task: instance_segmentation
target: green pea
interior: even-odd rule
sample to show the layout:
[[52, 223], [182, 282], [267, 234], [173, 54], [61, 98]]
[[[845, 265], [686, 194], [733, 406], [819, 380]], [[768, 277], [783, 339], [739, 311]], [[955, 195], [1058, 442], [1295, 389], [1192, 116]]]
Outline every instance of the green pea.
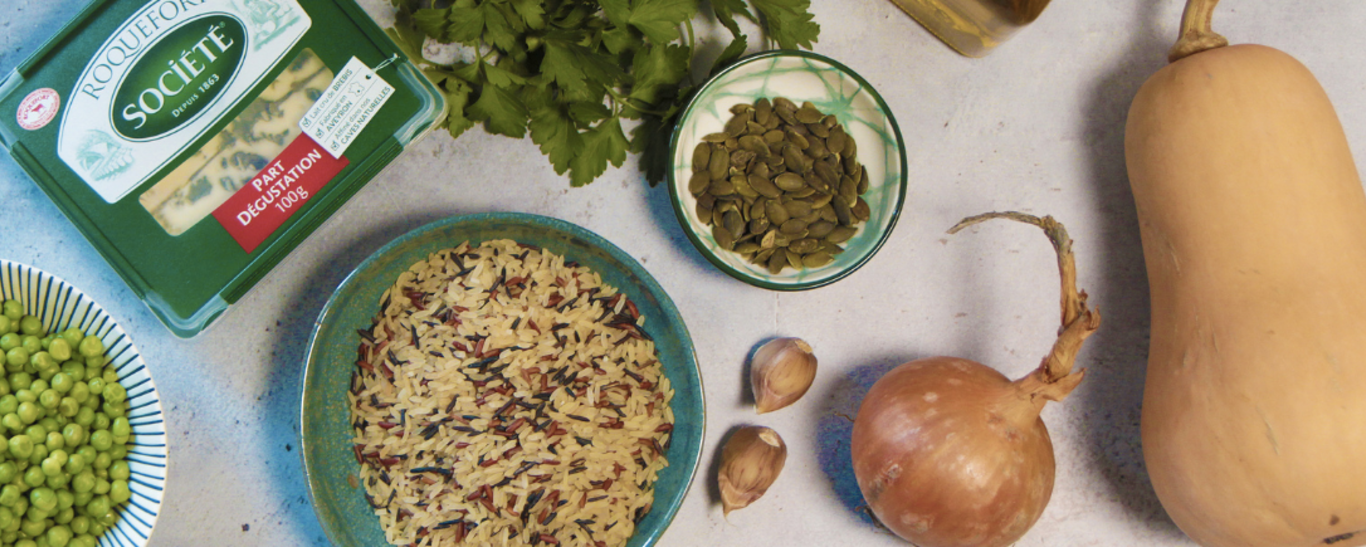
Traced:
[[25, 538], [17, 541], [14, 545], [14, 547], [38, 547], [37, 543], [30, 539]]
[[55, 389], [46, 389], [39, 394], [38, 402], [44, 409], [51, 410], [56, 410], [62, 398], [61, 396]]
[[92, 491], [96, 496], [97, 498], [108, 493], [110, 486], [109, 480], [97, 476], [95, 480], [95, 486]]
[[26, 315], [19, 318], [20, 332], [26, 335], [36, 335], [45, 334], [45, 330], [42, 325], [40, 320], [36, 317], [31, 315]]
[[44, 474], [39, 466], [30, 466], [25, 471], [23, 477], [23, 483], [30, 488], [35, 488], [43, 485], [46, 481], [46, 475]]
[[50, 456], [43, 460], [40, 466], [40, 468], [47, 477], [54, 477], [62, 474], [65, 461], [60, 461]]
[[73, 421], [78, 424], [84, 427], [88, 427], [92, 425], [95, 419], [95, 414], [92, 408], [86, 407], [82, 407], [78, 412]]
[[26, 350], [30, 356], [43, 351], [42, 343], [40, 338], [32, 335], [24, 335], [21, 339], [21, 345], [20, 347]]
[[0, 418], [0, 425], [3, 425], [7, 429], [11, 431], [20, 431], [24, 426], [23, 422], [17, 413], [9, 413]]
[[75, 381], [79, 382], [85, 380], [86, 376], [86, 369], [83, 363], [72, 360], [68, 360], [61, 365], [61, 372], [67, 374]]
[[6, 370], [13, 370], [17, 367], [22, 367], [29, 362], [30, 354], [28, 350], [21, 346], [6, 351]]
[[37, 402], [37, 393], [29, 389], [19, 389], [14, 394], [17, 400], [21, 403], [33, 403]]
[[47, 486], [55, 490], [64, 489], [70, 484], [70, 477], [62, 472], [55, 475], [47, 476], [45, 483]]
[[13, 390], [17, 391], [30, 389], [33, 381], [32, 377], [30, 374], [23, 372], [15, 372], [9, 375], [9, 381]]
[[82, 381], [76, 381], [67, 395], [78, 403], [84, 403], [91, 395], [88, 384]]
[[14, 394], [8, 394], [0, 397], [0, 414], [9, 414], [17, 411], [19, 400]]
[[44, 370], [53, 371], [54, 374], [60, 370], [60, 361], [47, 351], [40, 351], [32, 354], [30, 360], [34, 366], [40, 370]]
[[1, 349], [7, 352], [12, 349], [21, 347], [23, 335], [14, 332], [8, 332], [0, 336], [0, 349]]
[[87, 381], [87, 386], [92, 394], [102, 394], [107, 383], [102, 378], [98, 377], [90, 377]]
[[71, 547], [97, 547], [98, 539], [88, 531], [86, 534], [77, 535], [73, 540]]
[[[29, 537], [37, 537], [41, 535], [45, 532], [47, 526], [46, 523], [40, 520], [36, 521], [25, 518], [21, 524], [21, 533], [25, 534]], [[16, 546], [20, 545], [25, 540], [21, 540]]]
[[0, 529], [4, 529], [10, 525], [14, 518], [13, 514], [8, 508], [0, 507]]
[[28, 459], [29, 463], [36, 468], [49, 454], [49, 450], [44, 444], [35, 444], [32, 453]]
[[55, 509], [57, 504], [57, 497], [56, 492], [51, 489], [44, 487], [39, 487], [29, 492], [30, 505], [44, 511], [51, 511]]
[[48, 347], [48, 353], [59, 362], [65, 362], [71, 359], [72, 355], [72, 346], [63, 338], [58, 337], [52, 339]]
[[27, 388], [35, 393], [40, 393], [50, 388], [48, 381], [38, 378], [40, 379], [34, 379]]
[[[71, 481], [71, 488], [76, 494], [91, 493], [95, 486], [97, 480], [92, 471], [88, 469], [75, 475]], [[0, 494], [4, 494], [1, 490]]]
[[113, 436], [115, 441], [120, 443], [125, 442], [131, 435], [131, 426], [127, 417], [121, 416], [113, 420], [110, 427], [110, 431]]
[[0, 374], [0, 396], [11, 394], [12, 390], [8, 380], [9, 379]]
[[110, 511], [110, 501], [108, 497], [103, 495], [97, 495], [86, 507], [86, 513], [93, 516], [97, 519]]
[[64, 471], [69, 475], [74, 475], [82, 471], [86, 468], [86, 463], [85, 459], [77, 454], [72, 454], [64, 467]]
[[66, 340], [71, 346], [76, 347], [84, 339], [85, 335], [78, 327], [72, 326], [65, 330], [60, 335], [60, 337]]
[[[88, 491], [83, 493], [79, 492], [74, 493], [73, 502], [75, 507], [84, 507], [93, 498], [94, 494]], [[73, 477], [73, 485], [75, 481], [75, 477]]]
[[48, 429], [38, 422], [29, 426], [24, 431], [24, 435], [25, 435], [36, 442], [45, 442]]
[[0, 335], [7, 334], [18, 330], [18, 324], [7, 316], [0, 314]]
[[[70, 523], [74, 519], [75, 515], [74, 508], [70, 507], [62, 508], [59, 500], [59, 508], [53, 518], [55, 523], [61, 525], [65, 525]], [[60, 491], [59, 494], [66, 491]]]
[[[14, 480], [18, 473], [18, 466], [13, 462], [6, 461], [8, 462], [0, 463], [0, 484], [8, 483]], [[3, 525], [0, 525], [0, 529], [3, 529]]]
[[60, 431], [49, 431], [46, 436], [46, 439], [44, 445], [48, 448], [50, 453], [64, 449], [66, 446], [65, 439]]
[[9, 453], [17, 459], [27, 459], [33, 453], [34, 445], [31, 439], [27, 436], [22, 434], [11, 437], [8, 441], [7, 445]]
[[81, 356], [88, 358], [102, 357], [105, 349], [102, 340], [95, 336], [85, 336], [78, 345], [78, 351]]
[[77, 423], [70, 423], [63, 427], [61, 433], [67, 446], [76, 447], [80, 447], [85, 442], [85, 431], [84, 427]]
[[93, 430], [107, 430], [111, 424], [111, 419], [107, 414], [101, 413], [96, 413], [94, 417], [94, 423], [89, 427]]
[[78, 413], [81, 407], [81, 405], [73, 397], [62, 397], [56, 406], [57, 414], [61, 417], [69, 419], [75, 417]]
[[50, 388], [63, 395], [68, 394], [74, 387], [76, 382], [72, 376], [64, 372], [59, 372], [54, 375], [50, 382]]
[[20, 499], [22, 492], [19, 487], [12, 484], [7, 484], [0, 488], [0, 506], [9, 507], [13, 507], [18, 499]]
[[20, 419], [26, 424], [31, 424], [40, 419], [42, 412], [42, 408], [38, 405], [32, 402], [21, 402], [16, 413]]
[[3, 314], [13, 320], [16, 321], [20, 320], [25, 314], [25, 310], [23, 304], [17, 300], [13, 299], [4, 300], [3, 307]]
[[88, 533], [90, 526], [90, 518], [84, 515], [76, 515], [70, 522], [70, 527], [73, 533], [74, 533], [78, 536]]

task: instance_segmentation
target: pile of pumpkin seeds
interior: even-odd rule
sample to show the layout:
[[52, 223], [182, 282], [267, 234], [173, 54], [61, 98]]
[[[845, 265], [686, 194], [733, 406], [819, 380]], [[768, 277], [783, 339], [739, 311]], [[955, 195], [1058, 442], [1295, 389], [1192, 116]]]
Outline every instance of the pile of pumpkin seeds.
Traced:
[[857, 146], [833, 115], [824, 114], [808, 101], [799, 106], [789, 99], [779, 97], [734, 106], [722, 132], [705, 135], [693, 151], [689, 190], [697, 199], [696, 215], [704, 223], [710, 225], [716, 243], [777, 275], [786, 268], [815, 268], [830, 263], [870, 214], [869, 204], [861, 197], [869, 186], [868, 174], [856, 158]]

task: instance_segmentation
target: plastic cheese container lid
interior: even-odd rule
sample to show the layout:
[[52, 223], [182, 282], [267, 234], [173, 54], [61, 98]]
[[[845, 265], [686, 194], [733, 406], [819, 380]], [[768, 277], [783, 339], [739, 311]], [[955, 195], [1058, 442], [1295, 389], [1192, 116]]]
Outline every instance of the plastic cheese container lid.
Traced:
[[80, 230], [174, 334], [190, 338], [209, 325], [405, 147], [429, 131], [445, 110], [442, 96], [354, 0], [97, 0], [83, 9], [62, 31], [0, 82], [0, 143]]

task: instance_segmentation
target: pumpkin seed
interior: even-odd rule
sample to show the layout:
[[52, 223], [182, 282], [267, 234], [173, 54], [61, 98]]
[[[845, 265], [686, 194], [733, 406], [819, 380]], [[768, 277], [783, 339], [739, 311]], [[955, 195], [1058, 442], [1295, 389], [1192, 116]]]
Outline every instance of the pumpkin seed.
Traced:
[[808, 223], [799, 219], [789, 219], [788, 221], [784, 222], [780, 225], [780, 231], [782, 235], [792, 236], [806, 231]]
[[770, 273], [775, 275], [781, 272], [789, 263], [785, 252], [774, 252], [769, 258], [767, 262], [767, 268]]
[[773, 200], [767, 200], [765, 203], [765, 211], [767, 219], [773, 224], [780, 225], [791, 218], [784, 206], [778, 202]]
[[784, 204], [784, 207], [790, 218], [800, 218], [809, 215], [812, 211], [812, 207], [811, 202], [799, 200], [793, 200]]
[[842, 226], [850, 226], [853, 221], [853, 217], [851, 209], [847, 201], [843, 199], [834, 199], [831, 203], [836, 214], [838, 223]]
[[802, 265], [807, 268], [818, 268], [828, 264], [834, 260], [830, 253], [823, 251], [817, 251], [812, 253], [804, 255], [802, 258]]
[[820, 123], [816, 123], [812, 124], [808, 124], [805, 126], [809, 133], [822, 139], [830, 137], [830, 129], [826, 126]]
[[806, 150], [812, 143], [804, 136], [796, 131], [792, 128], [789, 127], [785, 135], [786, 141], [796, 146], [802, 150]]
[[769, 230], [760, 238], [760, 247], [763, 249], [770, 249], [776, 247], [777, 230]]
[[855, 218], [860, 221], [867, 221], [871, 215], [870, 205], [861, 197], [858, 197], [855, 205], [850, 209]]
[[716, 196], [725, 196], [733, 194], [735, 191], [735, 186], [730, 180], [722, 178], [720, 179], [712, 180], [707, 191]]
[[708, 143], [722, 143], [726, 141], [730, 136], [724, 132], [719, 132], [708, 134], [703, 136], [701, 140]]
[[743, 235], [746, 225], [740, 214], [734, 211], [729, 211], [723, 215], [723, 225], [733, 236], [737, 237]]
[[856, 187], [858, 194], [862, 195], [868, 190], [870, 183], [868, 175], [866, 170], [860, 168], [859, 171], [860, 172], [859, 181]]
[[818, 110], [811, 101], [805, 101], [795, 113], [796, 119], [803, 124], [818, 123], [826, 116]]
[[777, 97], [772, 100], [775, 110], [782, 109], [793, 111], [797, 110], [798, 106], [792, 101], [784, 97]]
[[751, 254], [758, 252], [760, 248], [758, 244], [751, 241], [748, 241], [736, 244], [732, 250], [737, 253], [744, 255]]
[[711, 179], [709, 174], [706, 170], [693, 173], [689, 180], [688, 187], [691, 194], [696, 195], [706, 191], [711, 183]]
[[806, 182], [800, 174], [790, 172], [786, 172], [776, 176], [773, 182], [778, 188], [787, 191], [796, 191], [807, 186]]
[[825, 142], [818, 138], [812, 138], [810, 141], [810, 146], [806, 148], [807, 155], [816, 160], [820, 160], [830, 156], [830, 152], [826, 146]]
[[747, 123], [750, 121], [748, 117], [742, 114], [733, 117], [724, 125], [724, 132], [730, 137], [737, 137], [743, 134], [747, 128]]
[[823, 239], [832, 232], [835, 227], [834, 223], [824, 220], [818, 220], [818, 221], [811, 223], [807, 226], [809, 238]]
[[697, 172], [707, 170], [711, 151], [711, 144], [706, 142], [700, 142], [694, 149], [692, 160], [692, 171]]
[[750, 186], [760, 195], [770, 198], [776, 198], [782, 195], [783, 190], [777, 186], [771, 181], [764, 176], [757, 175], [757, 168], [755, 173], [749, 177]]
[[828, 162], [822, 161], [814, 163], [813, 170], [827, 188], [828, 188], [840, 182], [840, 176], [835, 166]]
[[763, 233], [770, 227], [769, 221], [765, 218], [753, 218], [749, 221], [748, 228], [748, 233], [754, 234]]
[[835, 211], [832, 200], [832, 203], [828, 203], [819, 210], [819, 218], [822, 220], [833, 223], [838, 223], [838, 216]]
[[755, 111], [754, 120], [761, 124], [767, 124], [772, 115], [772, 103], [766, 98], [761, 98], [756, 101], [754, 107]]
[[824, 239], [829, 242], [837, 244], [846, 242], [858, 231], [854, 228], [846, 226], [838, 226], [833, 229], [828, 236]]
[[799, 269], [802, 267], [801, 260], [801, 254], [797, 253], [793, 251], [789, 248], [785, 252], [787, 259], [788, 265], [792, 266], [795, 269]]
[[731, 177], [730, 181], [734, 187], [736, 193], [744, 197], [751, 198], [758, 197], [759, 194], [753, 189], [746, 176], [742, 174], [736, 174]]
[[728, 230], [721, 225], [717, 224], [712, 226], [712, 235], [718, 246], [724, 249], [730, 250], [734, 244], [734, 237]]
[[801, 254], [806, 254], [816, 251], [819, 247], [819, 240], [807, 237], [809, 238], [798, 239], [792, 242], [788, 247], [790, 251]]
[[826, 208], [835, 195], [828, 193], [819, 193], [813, 195], [810, 200], [813, 209], [822, 209]]
[[708, 169], [710, 176], [713, 180], [723, 179], [727, 174], [730, 163], [730, 151], [724, 147], [713, 151], [709, 160], [709, 165]]
[[842, 127], [837, 125], [829, 131], [826, 142], [828, 149], [834, 152], [843, 152], [845, 145], [845, 141], [848, 137]]

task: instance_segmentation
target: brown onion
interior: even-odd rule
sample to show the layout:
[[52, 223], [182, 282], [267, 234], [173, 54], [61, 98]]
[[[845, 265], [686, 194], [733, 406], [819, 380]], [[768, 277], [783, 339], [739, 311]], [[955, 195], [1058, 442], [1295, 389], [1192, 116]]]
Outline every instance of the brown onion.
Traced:
[[879, 378], [863, 400], [853, 427], [851, 446], [854, 475], [871, 510], [884, 525], [904, 539], [922, 547], [993, 547], [1013, 544], [1033, 526], [1050, 500], [1054, 482], [1055, 462], [1049, 433], [1039, 415], [1047, 401], [1060, 401], [1080, 383], [1084, 373], [1070, 371], [1084, 339], [1099, 327], [1100, 315], [1086, 306], [1086, 294], [1076, 290], [1075, 264], [1065, 228], [1053, 219], [1010, 212], [969, 217], [949, 232], [992, 218], [1009, 218], [1043, 227], [1056, 249], [1062, 280], [1062, 329], [1050, 353], [1036, 371], [1013, 382], [995, 370], [977, 362], [953, 357], [932, 357], [903, 364]]

